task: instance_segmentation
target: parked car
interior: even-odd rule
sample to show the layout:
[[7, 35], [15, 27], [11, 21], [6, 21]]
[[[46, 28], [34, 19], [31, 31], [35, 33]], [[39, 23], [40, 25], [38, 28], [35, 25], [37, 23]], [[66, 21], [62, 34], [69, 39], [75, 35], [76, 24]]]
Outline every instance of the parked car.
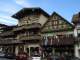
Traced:
[[0, 58], [5, 58], [5, 54], [6, 56], [5, 52], [1, 51], [0, 52]]
[[5, 56], [5, 58], [11, 59], [15, 59], [16, 57], [17, 56], [13, 53], [6, 53]]

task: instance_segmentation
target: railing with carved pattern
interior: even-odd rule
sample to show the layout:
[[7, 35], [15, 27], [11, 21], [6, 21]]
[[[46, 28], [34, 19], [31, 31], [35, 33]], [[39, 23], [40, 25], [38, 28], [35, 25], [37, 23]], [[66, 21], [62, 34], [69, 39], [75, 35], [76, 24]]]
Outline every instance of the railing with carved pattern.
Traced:
[[11, 35], [15, 34], [11, 31], [6, 31], [1, 33], [0, 32], [0, 36], [5, 36]]
[[26, 35], [21, 34], [23, 35], [19, 35], [19, 40], [36, 40], [36, 39], [40, 40], [41, 39], [41, 35], [40, 34], [36, 34]]
[[76, 37], [70, 36], [65, 36], [56, 38], [53, 36], [51, 37], [47, 37], [47, 40], [43, 38], [42, 41], [42, 45], [45, 45], [45, 42], [48, 43], [46, 45], [70, 45], [74, 44], [75, 38]]
[[13, 29], [13, 31], [15, 31], [23, 29], [28, 29], [37, 28], [41, 28], [41, 24], [39, 23], [32, 23], [34, 24], [29, 24], [20, 26]]
[[0, 44], [8, 44], [17, 43], [19, 41], [15, 38], [0, 38]]

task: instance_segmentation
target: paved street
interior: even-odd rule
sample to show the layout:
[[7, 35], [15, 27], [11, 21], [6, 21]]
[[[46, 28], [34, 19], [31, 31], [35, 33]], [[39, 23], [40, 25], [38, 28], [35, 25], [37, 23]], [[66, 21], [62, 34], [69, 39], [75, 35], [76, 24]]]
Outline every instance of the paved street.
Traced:
[[0, 58], [0, 60], [14, 60], [16, 59], [12, 59]]

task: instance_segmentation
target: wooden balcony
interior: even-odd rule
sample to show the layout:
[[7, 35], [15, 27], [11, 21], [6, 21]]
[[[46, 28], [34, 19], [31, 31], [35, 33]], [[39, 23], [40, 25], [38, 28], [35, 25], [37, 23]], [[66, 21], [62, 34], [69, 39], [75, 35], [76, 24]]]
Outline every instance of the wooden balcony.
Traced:
[[57, 38], [51, 37], [53, 38], [48, 38], [47, 44], [45, 44], [46, 40], [47, 39], [43, 39], [42, 41], [42, 45], [49, 45], [58, 46], [62, 45], [60, 46], [65, 45], [73, 45], [75, 40], [75, 38], [73, 37], [61, 37]]
[[75, 38], [75, 42], [80, 42], [80, 36], [76, 37]]
[[13, 35], [13, 32], [11, 31], [6, 31], [1, 33], [0, 32], [0, 36], [4, 36]]
[[20, 35], [19, 38], [19, 40], [41, 40], [41, 35], [30, 35], [26, 36], [24, 35]]
[[41, 24], [39, 23], [34, 23], [32, 24], [24, 25], [14, 28], [13, 31], [18, 31], [24, 29], [32, 29], [37, 28], [41, 28]]
[[14, 44], [23, 43], [21, 41], [14, 38], [2, 38], [4, 39], [0, 39], [0, 45], [3, 45], [8, 44], [6, 45], [10, 44]]

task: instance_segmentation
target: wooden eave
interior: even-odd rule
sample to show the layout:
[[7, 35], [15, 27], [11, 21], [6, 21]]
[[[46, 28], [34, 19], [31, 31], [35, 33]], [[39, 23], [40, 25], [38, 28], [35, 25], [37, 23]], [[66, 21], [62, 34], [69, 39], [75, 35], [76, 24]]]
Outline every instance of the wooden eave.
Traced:
[[49, 14], [42, 9], [40, 8], [35, 7], [37, 8], [24, 8], [20, 10], [20, 11], [13, 15], [11, 16], [14, 18], [19, 19], [24, 17], [25, 16], [32, 14], [42, 14], [47, 17], [49, 17]]

